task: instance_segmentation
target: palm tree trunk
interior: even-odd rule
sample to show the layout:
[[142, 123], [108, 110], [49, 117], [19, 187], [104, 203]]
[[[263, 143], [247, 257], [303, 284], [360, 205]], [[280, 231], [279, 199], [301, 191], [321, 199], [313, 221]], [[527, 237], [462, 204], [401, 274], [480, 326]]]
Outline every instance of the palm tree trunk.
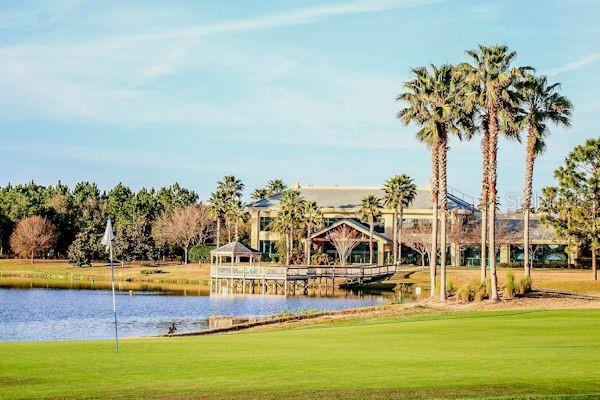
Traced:
[[216, 244], [217, 248], [220, 247], [221, 226], [221, 219], [219, 218], [217, 218], [216, 238]]
[[399, 224], [398, 235], [398, 239], [399, 245], [398, 243], [399, 261], [399, 265], [403, 264], [402, 263], [402, 243], [403, 223], [403, 208], [400, 208], [399, 215]]
[[370, 228], [369, 247], [369, 256], [370, 264], [373, 264], [373, 236], [374, 228], [373, 221], [370, 221], [369, 228]]
[[286, 265], [290, 265], [290, 241], [291, 243], [290, 236], [290, 232], [286, 233]]
[[397, 265], [397, 219], [398, 221], [397, 214], [397, 209], [394, 209], [393, 218], [393, 259], [394, 265]]
[[235, 232], [234, 230], [235, 236], [235, 240], [238, 241], [239, 239], [239, 223], [237, 220], [235, 223]]
[[310, 237], [312, 229], [312, 228], [309, 223], [307, 230], [307, 234], [305, 244], [305, 260], [307, 265], [310, 265]]
[[480, 279], [481, 283], [485, 283], [486, 279], [486, 263], [487, 255], [486, 257], [487, 227], [487, 205], [488, 185], [487, 185], [489, 170], [488, 160], [489, 144], [489, 136], [487, 132], [487, 127], [485, 127], [485, 131], [482, 140], [482, 181], [481, 204], [481, 239], [480, 252], [481, 256], [480, 267]]
[[438, 162], [439, 161], [438, 156], [437, 146], [432, 146], [432, 211], [433, 209], [432, 218], [432, 230], [431, 247], [430, 270], [430, 297], [435, 298], [436, 278], [437, 254], [437, 236], [438, 214], [438, 195], [439, 185]]
[[597, 249], [596, 247], [592, 245], [591, 247], [592, 265], [593, 280], [597, 281], [598, 279], [597, 266], [596, 253]]
[[493, 302], [498, 300], [498, 287], [496, 265], [495, 230], [496, 210], [496, 182], [497, 178], [496, 174], [497, 164], [496, 158], [497, 154], [498, 128], [497, 113], [497, 105], [494, 105], [489, 112], [489, 158], [488, 201], [488, 226], [489, 248], [489, 264], [491, 284], [491, 291], [490, 298]]
[[524, 213], [524, 239], [523, 243], [524, 251], [524, 272], [527, 277], [530, 277], [530, 259], [529, 252], [530, 248], [529, 227], [529, 215], [531, 206], [532, 190], [532, 184], [535, 155], [535, 145], [537, 138], [537, 133], [532, 122], [529, 127], [526, 154], [526, 164], [524, 188], [524, 199], [523, 203]]
[[447, 137], [445, 131], [444, 131], [439, 144], [439, 173], [440, 195], [440, 199], [441, 219], [440, 224], [441, 228], [440, 243], [441, 260], [440, 275], [440, 301], [446, 301], [446, 267], [447, 261], [446, 257], [447, 243], [446, 227], [447, 207], [447, 172], [446, 168], [447, 164]]

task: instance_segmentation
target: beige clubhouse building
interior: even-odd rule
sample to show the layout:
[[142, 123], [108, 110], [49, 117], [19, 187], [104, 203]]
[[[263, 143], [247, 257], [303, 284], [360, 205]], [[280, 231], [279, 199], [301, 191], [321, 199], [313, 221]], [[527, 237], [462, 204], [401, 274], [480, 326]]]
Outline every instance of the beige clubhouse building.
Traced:
[[[311, 242], [319, 244], [321, 252], [328, 254], [334, 259], [336, 254], [334, 246], [326, 240], [328, 232], [343, 224], [361, 232], [363, 237], [368, 237], [369, 233], [368, 225], [358, 217], [362, 199], [370, 194], [382, 199], [384, 194], [382, 187], [332, 186], [301, 185], [297, 183], [290, 188], [299, 191], [303, 199], [315, 201], [322, 211], [324, 228], [311, 236]], [[251, 213], [251, 247], [260, 250], [267, 261], [278, 258], [277, 242], [281, 239], [279, 234], [271, 229], [273, 218], [279, 213], [280, 194], [273, 197], [253, 202], [249, 206]], [[557, 241], [554, 234], [541, 226], [538, 220], [532, 217], [531, 242], [533, 246], [542, 246], [538, 252], [539, 262], [566, 262], [569, 258], [564, 249], [564, 243]], [[382, 215], [375, 227], [375, 234], [373, 239], [376, 244], [374, 248], [377, 264], [382, 265], [390, 262], [393, 247], [393, 209], [381, 208]], [[431, 186], [422, 186], [417, 189], [417, 194], [413, 202], [404, 212], [403, 229], [409, 229], [419, 222], [431, 224], [432, 214], [432, 201]], [[474, 205], [474, 199], [458, 191], [449, 190], [447, 201], [449, 212], [459, 218], [479, 218], [479, 213]], [[466, 246], [451, 242], [448, 257], [452, 265], [479, 265], [480, 259], [479, 245]], [[514, 244], [505, 243], [499, 248], [498, 258], [500, 262], [515, 262], [522, 261], [522, 246], [519, 250], [520, 240], [515, 240]], [[353, 251], [350, 257], [350, 263], [369, 263], [368, 240], [364, 240]], [[404, 262], [420, 264], [420, 256], [410, 248], [403, 246], [402, 253]], [[515, 230], [522, 230], [522, 216], [502, 216]]]

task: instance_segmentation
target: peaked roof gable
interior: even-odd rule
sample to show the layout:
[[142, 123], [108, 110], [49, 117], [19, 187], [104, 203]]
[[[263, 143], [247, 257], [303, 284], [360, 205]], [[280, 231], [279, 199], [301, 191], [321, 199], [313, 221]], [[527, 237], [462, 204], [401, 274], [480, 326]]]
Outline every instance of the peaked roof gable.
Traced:
[[251, 248], [245, 245], [238, 241], [233, 241], [222, 246], [218, 248], [211, 250], [211, 253], [216, 254], [235, 254], [233, 255], [239, 254], [262, 253], [259, 251]]
[[[311, 235], [311, 239], [321, 236], [324, 234], [329, 232], [342, 225], [347, 225], [353, 228], [366, 235], [366, 236], [370, 236], [369, 228], [356, 220], [347, 218], [348, 219], [343, 219], [336, 222], [330, 226], [323, 229]], [[382, 241], [387, 244], [391, 240], [386, 236], [378, 232], [374, 232], [372, 237], [376, 240]]]

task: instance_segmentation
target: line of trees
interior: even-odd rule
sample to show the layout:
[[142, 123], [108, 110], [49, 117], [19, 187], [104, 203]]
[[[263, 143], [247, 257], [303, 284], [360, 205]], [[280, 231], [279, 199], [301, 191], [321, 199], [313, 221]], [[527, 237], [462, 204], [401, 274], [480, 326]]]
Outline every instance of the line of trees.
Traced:
[[554, 228], [561, 237], [568, 239], [570, 251], [579, 250], [583, 246], [589, 246], [592, 254], [592, 276], [594, 280], [598, 279], [596, 255], [600, 246], [600, 137], [587, 140], [584, 144], [575, 147], [568, 155], [563, 166], [559, 167], [554, 174], [558, 185], [544, 188], [542, 192], [542, 203], [541, 208], [544, 213], [543, 221]]
[[[439, 237], [441, 248], [445, 248], [447, 239], [447, 175], [446, 171], [448, 146], [450, 135], [462, 140], [470, 140], [477, 132], [482, 134], [482, 209], [481, 242], [482, 254], [489, 250], [489, 277], [491, 281], [491, 300], [498, 300], [498, 286], [495, 255], [497, 196], [497, 165], [498, 139], [500, 135], [519, 140], [522, 132], [527, 130], [525, 195], [525, 217], [524, 244], [527, 254], [524, 267], [525, 275], [530, 276], [529, 259], [529, 216], [534, 160], [545, 148], [544, 138], [549, 134], [548, 123], [569, 125], [572, 105], [568, 99], [557, 92], [558, 84], [549, 84], [545, 76], [536, 76], [533, 67], [513, 65], [516, 53], [501, 45], [482, 46], [466, 52], [470, 60], [459, 64], [425, 67], [413, 69], [414, 78], [404, 84], [404, 90], [396, 99], [404, 104], [396, 116], [405, 124], [416, 124], [419, 128], [416, 137], [430, 149], [432, 161], [432, 191], [433, 223], [431, 237], [431, 254], [437, 254], [438, 242], [438, 209], [440, 214], [439, 222], [441, 231]], [[441, 252], [440, 281], [439, 296], [442, 301], [446, 299], [446, 252]], [[430, 292], [433, 297], [436, 292], [436, 257], [431, 257], [430, 264], [431, 285]], [[486, 276], [485, 257], [482, 256], [481, 282], [485, 284]]]
[[53, 258], [67, 258], [75, 265], [89, 265], [93, 259], [104, 259], [105, 255], [100, 245], [100, 239], [109, 216], [113, 219], [115, 228], [115, 257], [123, 262], [135, 260], [156, 260], [165, 256], [176, 256], [181, 248], [186, 254], [190, 244], [204, 241], [210, 236], [213, 223], [204, 204], [198, 203], [198, 194], [177, 184], [157, 190], [143, 188], [135, 192], [128, 187], [120, 183], [108, 191], [101, 191], [95, 183], [85, 182], [77, 183], [72, 189], [61, 183], [49, 186], [42, 186], [32, 182], [24, 185], [10, 185], [0, 188], [0, 254], [11, 250], [17, 256], [29, 258], [33, 261], [36, 257]]

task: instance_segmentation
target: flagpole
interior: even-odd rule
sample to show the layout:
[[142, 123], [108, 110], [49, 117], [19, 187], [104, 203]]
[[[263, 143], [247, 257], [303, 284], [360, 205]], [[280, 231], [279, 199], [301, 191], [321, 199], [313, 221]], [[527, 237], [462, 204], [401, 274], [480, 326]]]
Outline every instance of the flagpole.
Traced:
[[114, 269], [113, 256], [113, 252], [112, 239], [109, 243], [110, 255], [110, 263], [112, 279], [112, 297], [113, 309], [115, 329], [115, 334], [116, 350], [117, 354], [119, 352], [118, 329], [117, 316], [116, 309], [115, 286]]

